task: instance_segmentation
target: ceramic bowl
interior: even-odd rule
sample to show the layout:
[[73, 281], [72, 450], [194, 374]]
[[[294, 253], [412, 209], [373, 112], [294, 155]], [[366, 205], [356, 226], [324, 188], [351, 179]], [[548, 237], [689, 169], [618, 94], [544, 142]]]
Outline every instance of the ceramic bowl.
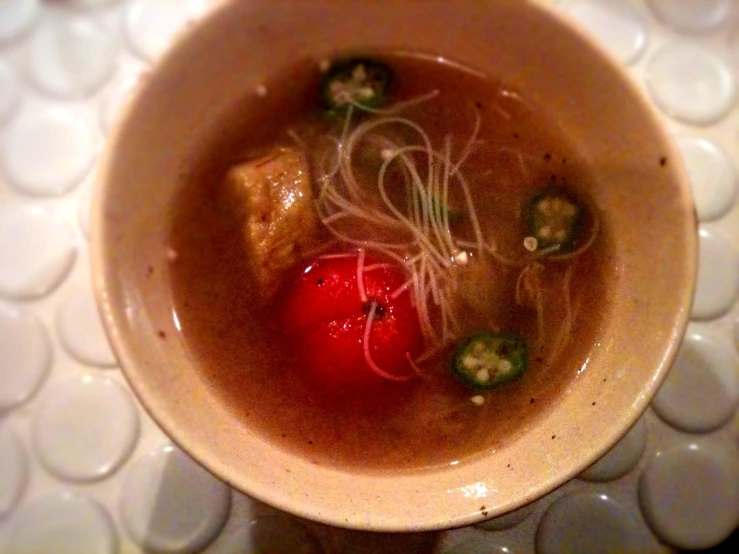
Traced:
[[[231, 486], [283, 510], [324, 523], [365, 530], [418, 531], [466, 525], [513, 510], [548, 493], [592, 464], [623, 436], [647, 406], [669, 369], [688, 320], [696, 273], [696, 220], [687, 180], [675, 148], [646, 99], [621, 68], [585, 35], [550, 9], [534, 1], [449, 2], [445, 0], [359, 1], [252, 0], [219, 2], [207, 18], [186, 31], [138, 89], [126, 114], [115, 130], [99, 174], [92, 217], [92, 258], [95, 286], [106, 327], [126, 377], [151, 416], [184, 450]], [[601, 335], [587, 366], [556, 403], [504, 447], [453, 466], [418, 472], [397, 470], [371, 474], [316, 465], [278, 447], [243, 424], [205, 382], [176, 328], [168, 271], [168, 234], [173, 199], [195, 155], [222, 131], [223, 119], [237, 100], [279, 68], [306, 56], [319, 60], [337, 52], [377, 49], [417, 51], [448, 58], [489, 74], [514, 81], [529, 97], [555, 114], [560, 125], [598, 175], [591, 192], [614, 239], [609, 306]]]

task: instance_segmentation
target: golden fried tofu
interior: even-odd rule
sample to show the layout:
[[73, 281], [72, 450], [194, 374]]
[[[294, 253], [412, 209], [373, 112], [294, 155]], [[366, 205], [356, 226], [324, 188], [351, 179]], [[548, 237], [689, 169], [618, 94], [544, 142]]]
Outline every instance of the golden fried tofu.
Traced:
[[285, 276], [300, 258], [302, 253], [314, 247], [319, 227], [318, 217], [314, 205], [308, 161], [304, 153], [296, 148], [278, 147], [261, 157], [231, 167], [224, 182], [228, 193], [239, 202], [243, 202], [245, 218], [244, 231], [249, 256], [253, 259], [253, 268], [262, 298], [269, 299], [274, 295]]

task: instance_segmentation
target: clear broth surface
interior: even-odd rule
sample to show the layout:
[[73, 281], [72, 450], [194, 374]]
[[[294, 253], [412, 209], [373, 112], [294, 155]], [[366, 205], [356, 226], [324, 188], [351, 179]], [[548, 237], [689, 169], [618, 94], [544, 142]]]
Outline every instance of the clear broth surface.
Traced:
[[[243, 238], [242, 221], [220, 191], [227, 167], [265, 146], [292, 142], [287, 133], [290, 128], [303, 137], [327, 124], [319, 116], [317, 93], [321, 74], [315, 61], [304, 61], [286, 70], [265, 84], [268, 92], [264, 99], [248, 94], [219, 139], [207, 147], [186, 180], [173, 211], [171, 245], [179, 255], [170, 268], [176, 312], [185, 340], [199, 363], [205, 380], [249, 428], [318, 464], [359, 468], [366, 471], [394, 469], [414, 470], [453, 463], [512, 441], [554, 404], [581, 371], [597, 341], [607, 305], [608, 274], [612, 271], [609, 230], [603, 227], [593, 246], [576, 260], [571, 292], [577, 314], [567, 349], [550, 367], [546, 367], [547, 350], [531, 348], [529, 369], [518, 381], [489, 393], [483, 407], [469, 403], [471, 393], [448, 374], [450, 351], [439, 357], [429, 369], [434, 378], [404, 386], [389, 382], [381, 395], [326, 401], [301, 377], [300, 364], [287, 337], [273, 319], [275, 306], [257, 307]], [[384, 54], [376, 57], [391, 66], [395, 74], [392, 97], [401, 101], [438, 89], [438, 97], [403, 113], [424, 127], [435, 144], [440, 144], [446, 134], [452, 133], [453, 153], [458, 153], [473, 130], [475, 106], [482, 116], [481, 147], [465, 164], [484, 234], [494, 234], [503, 254], [514, 253], [525, 237], [520, 218], [521, 202], [553, 182], [585, 198], [593, 177], [558, 131], [555, 115], [517, 95], [501, 95], [504, 83], [432, 59], [405, 55]], [[475, 331], [492, 317], [501, 327], [515, 329], [534, 344], [537, 317], [515, 306], [513, 299], [518, 270], [498, 265], [490, 276], [499, 299], [485, 316], [472, 308], [464, 316], [466, 331]], [[548, 321], [559, 321], [563, 310], [558, 285], [568, 263], [550, 263], [546, 270]], [[517, 151], [526, 155], [524, 171]]]

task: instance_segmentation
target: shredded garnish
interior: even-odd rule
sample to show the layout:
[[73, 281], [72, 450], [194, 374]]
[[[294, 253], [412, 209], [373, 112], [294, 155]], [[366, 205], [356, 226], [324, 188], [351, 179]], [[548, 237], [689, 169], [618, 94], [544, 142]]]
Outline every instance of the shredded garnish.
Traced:
[[[468, 262], [468, 254], [455, 240], [450, 227], [448, 203], [450, 188], [455, 185], [465, 198], [465, 217], [475, 238], [473, 249], [481, 254], [485, 247], [474, 203], [461, 167], [473, 149], [481, 128], [481, 117], [476, 109], [473, 133], [455, 161], [452, 157], [450, 137], [446, 137], [441, 150], [435, 150], [425, 130], [410, 119], [393, 115], [404, 109], [438, 96], [438, 90], [382, 110], [369, 109], [359, 104], [350, 107], [332, 156], [319, 163], [319, 180], [321, 187], [317, 202], [318, 211], [324, 225], [339, 239], [361, 248], [377, 251], [402, 263], [410, 275], [409, 281], [391, 295], [396, 297], [406, 290], [410, 291], [423, 333], [429, 344], [456, 340], [459, 325], [452, 313], [452, 293], [457, 288], [454, 275], [447, 270], [454, 265], [462, 265]], [[377, 179], [377, 190], [383, 203], [379, 206], [371, 194], [361, 186], [354, 172], [354, 153], [367, 142], [378, 145], [380, 167]], [[357, 221], [364, 221], [386, 233], [380, 236], [401, 236], [400, 240], [371, 240], [351, 234]], [[400, 145], [382, 135], [381, 130], [390, 127], [407, 129], [419, 139], [419, 144]], [[396, 205], [387, 188], [391, 172], [394, 179], [401, 175], [405, 191], [405, 205]], [[378, 117], [360, 123], [351, 130], [352, 109], [377, 113]], [[363, 274], [363, 256], [358, 262], [358, 275]], [[433, 323], [438, 315], [441, 326], [441, 335]]]
[[[389, 294], [394, 299], [407, 291], [416, 310], [427, 347], [427, 353], [409, 363], [412, 367], [461, 337], [462, 327], [455, 312], [455, 292], [459, 287], [459, 273], [451, 268], [471, 263], [471, 257], [489, 256], [499, 263], [519, 271], [515, 294], [516, 304], [535, 308], [540, 345], [544, 339], [545, 328], [541, 260], [567, 260], [582, 254], [592, 245], [598, 232], [599, 221], [595, 212], [590, 237], [574, 252], [558, 253], [559, 246], [540, 249], [536, 237], [526, 237], [523, 243], [525, 252], [517, 259], [501, 254], [492, 239], [484, 237], [469, 183], [465, 175], [465, 163], [473, 153], [477, 155], [486, 143], [479, 139], [483, 120], [476, 106], [471, 132], [458, 154], [453, 154], [451, 136], [445, 136], [440, 145], [433, 145], [428, 133], [414, 121], [401, 115], [402, 111], [435, 98], [440, 91], [433, 91], [381, 109], [367, 107], [350, 99], [345, 121], [336, 135], [331, 136], [317, 163], [317, 178], [320, 188], [316, 203], [321, 222], [338, 240], [359, 248], [357, 275], [359, 292], [363, 303], [368, 302], [363, 282], [364, 272], [381, 268], [383, 264], [364, 265], [365, 251], [372, 251], [401, 264], [408, 273], [407, 282]], [[490, 145], [499, 154], [514, 156], [520, 167], [520, 179], [527, 180], [531, 177], [526, 163], [535, 157], [516, 149]], [[366, 157], [367, 152], [376, 153], [377, 179], [369, 184], [356, 165], [359, 152]], [[500, 98], [508, 102], [524, 102], [515, 92], [500, 90]], [[456, 200], [463, 199], [462, 206], [455, 206], [454, 224], [450, 215], [450, 192]], [[389, 375], [372, 363], [366, 339], [365, 356], [375, 373]], [[353, 121], [358, 111], [374, 114], [371, 118]], [[373, 303], [365, 335], [367, 339], [376, 308]], [[502, 118], [511, 115], [496, 104]], [[563, 297], [570, 303], [569, 292]]]

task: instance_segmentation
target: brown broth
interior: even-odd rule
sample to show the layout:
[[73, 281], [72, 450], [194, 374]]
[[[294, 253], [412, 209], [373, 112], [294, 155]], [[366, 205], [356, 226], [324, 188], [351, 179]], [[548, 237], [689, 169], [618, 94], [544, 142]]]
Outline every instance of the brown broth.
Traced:
[[[316, 463], [367, 470], [416, 469], [448, 464], [500, 446], [516, 437], [535, 419], [548, 411], [584, 366], [596, 342], [607, 305], [607, 273], [611, 271], [609, 229], [603, 229], [593, 246], [576, 261], [571, 295], [578, 312], [567, 350], [551, 367], [544, 366], [549, 350], [532, 348], [529, 368], [520, 380], [490, 393], [483, 408], [468, 402], [472, 394], [448, 375], [449, 351], [427, 367], [433, 378], [402, 387], [390, 382], [379, 397], [324, 401], [300, 375], [300, 361], [294, 357], [289, 341], [272, 319], [273, 306], [255, 309], [252, 282], [244, 248], [241, 222], [219, 192], [225, 170], [247, 152], [286, 140], [287, 128], [304, 133], [324, 124], [317, 115], [316, 96], [320, 74], [315, 64], [307, 61], [290, 68], [267, 83], [267, 98], [244, 100], [244, 108], [229, 118], [229, 129], [206, 150], [187, 179], [174, 210], [171, 241], [179, 256], [171, 268], [175, 307], [184, 337], [210, 385], [248, 427], [270, 438], [272, 442], [305, 456]], [[392, 96], [403, 100], [439, 88], [440, 96], [404, 113], [425, 128], [436, 145], [449, 133], [453, 134], [453, 153], [458, 153], [472, 131], [475, 104], [482, 115], [482, 146], [465, 164], [485, 236], [494, 237], [503, 255], [519, 254], [524, 233], [520, 217], [522, 201], [553, 181], [586, 198], [590, 175], [573, 148], [559, 135], [553, 116], [543, 107], [499, 96], [501, 83], [431, 59], [400, 55], [382, 55], [396, 73]], [[536, 339], [536, 315], [516, 307], [513, 300], [518, 270], [495, 264], [491, 280], [495, 279], [495, 299], [488, 313], [464, 312], [466, 332], [491, 324], [520, 332], [533, 344]], [[553, 334], [564, 313], [560, 286], [567, 263], [549, 263], [546, 270], [547, 332]], [[526, 170], [522, 173], [518, 152], [525, 155]]]

